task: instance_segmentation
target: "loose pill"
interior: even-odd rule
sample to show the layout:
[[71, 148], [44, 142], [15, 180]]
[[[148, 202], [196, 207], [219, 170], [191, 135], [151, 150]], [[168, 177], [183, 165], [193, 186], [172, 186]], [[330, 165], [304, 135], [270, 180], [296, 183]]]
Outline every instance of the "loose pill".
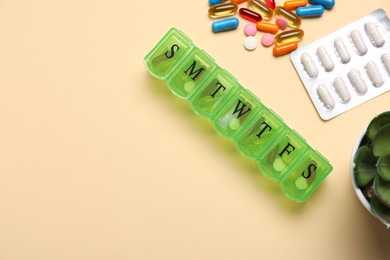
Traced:
[[287, 28], [288, 24], [287, 20], [284, 18], [281, 17], [277, 18], [275, 23], [278, 25], [279, 29], [284, 30]]
[[329, 9], [333, 8], [335, 4], [335, 0], [309, 0], [309, 3], [313, 5], [322, 5], [324, 8]]
[[238, 19], [234, 17], [235, 18], [228, 18], [221, 20], [216, 21], [212, 23], [212, 30], [215, 32], [220, 32], [230, 30], [232, 30], [238, 27], [239, 23], [239, 21]]
[[291, 30], [290, 30], [283, 32], [280, 33], [275, 36], [275, 44], [279, 45], [291, 42], [297, 42], [301, 40], [304, 35], [304, 31], [300, 29], [293, 29]]
[[261, 42], [264, 46], [268, 47], [272, 45], [273, 45], [274, 41], [274, 36], [272, 34], [268, 33], [264, 33], [262, 37], [261, 38]]
[[273, 10], [266, 4], [260, 0], [248, 0], [248, 4], [250, 8], [261, 14], [263, 20], [270, 20], [273, 16]]
[[357, 53], [361, 56], [366, 54], [368, 49], [367, 48], [366, 44], [365, 44], [363, 39], [359, 31], [357, 30], [353, 30], [350, 34], [350, 36], [353, 42], [356, 49]]
[[243, 18], [255, 23], [260, 21], [262, 20], [262, 16], [258, 13], [256, 13], [256, 12], [246, 8], [240, 8], [239, 11], [240, 16]]
[[341, 77], [338, 77], [334, 80], [333, 85], [334, 87], [336, 92], [340, 98], [341, 102], [343, 103], [347, 103], [351, 100], [351, 96], [349, 91], [344, 81]]
[[275, 9], [275, 5], [276, 5], [274, 0], [265, 0], [266, 4], [272, 9]]
[[296, 14], [301, 17], [317, 17], [321, 16], [324, 12], [324, 7], [321, 5], [309, 5], [311, 6], [298, 7], [296, 10]]
[[244, 34], [247, 36], [254, 36], [257, 32], [257, 28], [255, 23], [247, 23], [249, 24], [245, 25], [244, 30]]
[[231, 2], [236, 4], [240, 4], [246, 1], [247, 0], [231, 0]]
[[291, 42], [293, 43], [288, 43], [280, 45], [276, 45], [273, 49], [273, 55], [275, 56], [279, 56], [287, 54], [297, 49], [298, 47], [298, 43], [296, 42]]
[[234, 15], [237, 11], [238, 10], [238, 6], [235, 4], [229, 3], [225, 3], [227, 4], [221, 4], [215, 5], [210, 7], [208, 13], [210, 18], [220, 18]]
[[386, 70], [390, 76], [390, 53], [386, 53], [382, 55], [381, 58], [382, 61], [386, 69]]
[[319, 98], [322, 102], [324, 106], [328, 109], [333, 109], [335, 106], [335, 102], [329, 91], [325, 85], [324, 84], [320, 84], [317, 89], [317, 93]]
[[349, 80], [356, 91], [359, 95], [363, 95], [367, 92], [367, 88], [366, 84], [362, 78], [358, 70], [354, 69], [351, 69], [350, 72], [347, 73]]
[[278, 25], [273, 23], [267, 22], [265, 22], [261, 21], [256, 23], [257, 30], [264, 32], [271, 33], [271, 34], [275, 34], [277, 33], [279, 29]]
[[318, 70], [316, 66], [308, 53], [303, 53], [301, 56], [301, 62], [304, 68], [304, 69], [310, 78], [314, 78], [317, 77], [318, 73]]
[[344, 64], [349, 62], [351, 58], [351, 57], [345, 45], [344, 44], [343, 40], [340, 38], [336, 38], [334, 42], [334, 45], [337, 52], [341, 60]]
[[289, 0], [285, 2], [284, 3], [284, 8], [288, 10], [294, 10], [299, 7], [306, 6], [307, 4], [307, 0]]
[[321, 46], [319, 48], [318, 46], [317, 53], [318, 57], [322, 65], [327, 72], [332, 71], [334, 67], [334, 64], [325, 47]]
[[384, 81], [375, 63], [376, 62], [370, 61], [365, 65], [366, 71], [372, 83], [375, 87], [379, 87], [383, 85]]
[[290, 27], [298, 28], [299, 27], [301, 23], [301, 19], [293, 12], [289, 10], [288, 10], [281, 6], [277, 6], [275, 9], [275, 13], [277, 18], [282, 17], [286, 19]]
[[365, 30], [369, 37], [372, 43], [375, 47], [382, 47], [385, 42], [385, 41], [379, 32], [376, 26], [373, 22], [369, 22], [365, 23]]
[[209, 0], [209, 5], [212, 5], [210, 6], [214, 5], [219, 4], [227, 0]]
[[258, 44], [258, 39], [257, 41], [256, 37], [252, 36], [249, 36], [245, 38], [244, 43], [244, 47], [248, 50], [252, 50], [256, 49], [256, 48]]

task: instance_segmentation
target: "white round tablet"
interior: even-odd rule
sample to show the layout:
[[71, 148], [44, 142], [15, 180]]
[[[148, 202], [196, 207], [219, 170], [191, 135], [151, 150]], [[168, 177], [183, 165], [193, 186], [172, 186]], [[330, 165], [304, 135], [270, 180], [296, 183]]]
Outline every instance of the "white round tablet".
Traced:
[[246, 36], [244, 43], [244, 47], [248, 50], [252, 50], [256, 49], [256, 48], [258, 44], [258, 39], [257, 41], [256, 37], [252, 36], [248, 36], [247, 38]]

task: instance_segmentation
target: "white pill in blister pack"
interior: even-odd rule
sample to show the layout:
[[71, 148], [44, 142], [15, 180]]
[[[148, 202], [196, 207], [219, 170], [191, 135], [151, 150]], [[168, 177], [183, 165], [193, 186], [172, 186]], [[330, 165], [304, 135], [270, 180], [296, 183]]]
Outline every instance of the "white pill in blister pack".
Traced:
[[328, 120], [390, 90], [390, 21], [384, 9], [379, 9], [329, 34], [324, 37], [298, 49], [290, 54], [291, 60], [321, 118]]
[[340, 58], [342, 63], [347, 63], [350, 61], [351, 57], [342, 39], [340, 38], [336, 38], [334, 42], [334, 45], [338, 55]]

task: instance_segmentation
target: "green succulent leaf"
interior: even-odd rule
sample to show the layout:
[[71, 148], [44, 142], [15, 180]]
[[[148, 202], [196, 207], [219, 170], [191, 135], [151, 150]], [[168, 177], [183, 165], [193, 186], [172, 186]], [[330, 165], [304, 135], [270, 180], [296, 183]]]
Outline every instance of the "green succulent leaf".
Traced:
[[373, 154], [376, 156], [385, 156], [390, 154], [390, 124], [386, 124], [378, 130], [376, 134], [373, 139], [372, 146]]
[[383, 113], [382, 113], [373, 119], [371, 121], [367, 128], [367, 132], [366, 136], [371, 140], [375, 139], [374, 138], [374, 137], [380, 128], [387, 124], [390, 124], [390, 111], [388, 111]]
[[390, 224], [390, 208], [382, 204], [380, 200], [376, 197], [373, 197], [370, 203], [371, 208], [374, 213], [375, 214], [383, 220], [384, 220], [388, 223], [386, 224]]
[[390, 154], [389, 154], [385, 156], [381, 156], [378, 160], [377, 165], [378, 173], [382, 179], [387, 180], [385, 181], [390, 181]]
[[383, 180], [379, 175], [375, 177], [374, 182], [374, 189], [375, 193], [378, 198], [385, 206], [390, 207], [390, 181], [387, 181]]
[[377, 160], [377, 158], [373, 155], [371, 150], [366, 146], [360, 146], [355, 154], [354, 163], [355, 161], [354, 174], [356, 183], [358, 187], [363, 187], [365, 186], [372, 181], [377, 174], [377, 168], [375, 167]]

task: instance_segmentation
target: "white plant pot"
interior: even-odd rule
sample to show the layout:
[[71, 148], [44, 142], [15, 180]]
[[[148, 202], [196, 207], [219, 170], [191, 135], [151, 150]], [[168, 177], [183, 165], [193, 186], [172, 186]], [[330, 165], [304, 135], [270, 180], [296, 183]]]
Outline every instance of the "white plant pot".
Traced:
[[357, 139], [352, 151], [350, 164], [351, 166], [350, 170], [352, 182], [353, 187], [358, 198], [365, 208], [376, 218], [385, 225], [389, 230], [390, 226], [390, 223], [388, 222], [384, 219], [375, 214], [372, 210], [369, 202], [364, 195], [362, 189], [358, 187], [355, 180], [354, 171], [355, 164], [354, 161], [355, 154], [358, 149], [359, 148], [363, 138], [364, 138], [367, 128], [367, 126], [361, 133], [359, 137]]

